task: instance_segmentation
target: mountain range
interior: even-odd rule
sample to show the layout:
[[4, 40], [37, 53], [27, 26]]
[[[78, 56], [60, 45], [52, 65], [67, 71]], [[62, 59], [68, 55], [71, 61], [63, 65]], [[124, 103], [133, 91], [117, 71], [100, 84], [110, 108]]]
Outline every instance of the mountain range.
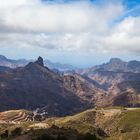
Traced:
[[37, 108], [42, 108], [47, 111], [48, 114], [51, 113], [51, 115], [66, 115], [67, 113], [71, 113], [74, 111], [78, 110], [83, 107], [83, 104], [78, 97], [64, 86], [63, 78], [59, 74], [55, 73], [46, 67], [44, 65], [43, 60], [40, 56], [37, 61], [33, 62], [31, 62], [24, 67], [18, 67], [18, 68], [3, 72], [0, 73], [0, 111], [15, 109], [21, 109], [21, 108], [25, 109], [34, 110]]
[[[17, 60], [9, 59], [6, 57], [2, 55], [0, 55], [0, 66], [3, 66], [11, 68], [23, 67], [28, 64], [28, 63], [32, 61], [32, 62], [36, 60], [19, 59]], [[44, 61], [44, 65], [50, 68], [51, 69], [56, 69], [60, 71], [73, 70], [77, 69], [77, 68], [71, 65], [67, 64], [63, 64], [56, 62], [51, 62], [50, 60], [46, 59]]]
[[102, 64], [100, 65], [94, 66], [90, 68], [84, 69], [79, 70], [79, 71], [81, 74], [84, 73], [92, 73], [96, 71], [106, 71], [121, 72], [129, 72], [136, 73], [140, 73], [140, 61], [133, 60], [128, 62], [122, 60], [118, 58], [111, 58], [109, 62], [107, 63]]
[[[1, 71], [0, 72], [0, 111], [15, 109], [19, 109], [36, 110], [38, 107], [40, 112], [46, 112], [50, 116], [63, 116], [85, 110], [88, 108], [98, 107], [115, 106], [140, 107], [140, 61], [135, 61], [125, 62], [119, 59], [111, 59], [108, 63], [90, 68], [86, 69], [66, 72], [64, 74], [60, 74], [52, 70], [45, 66], [43, 59], [40, 57], [34, 62], [28, 62], [25, 66], [13, 68], [10, 68], [3, 66], [0, 67]], [[12, 62], [17, 63], [17, 61], [9, 60]], [[1, 59], [5, 60], [5, 57], [1, 57]], [[21, 63], [26, 61], [20, 61]]]
[[106, 94], [98, 105], [101, 106], [110, 106], [114, 105], [119, 106], [117, 105], [128, 106], [139, 106], [140, 102], [140, 94], [139, 96], [140, 90], [140, 61], [135, 61], [125, 62], [120, 59], [116, 58], [112, 58], [108, 63], [96, 66], [86, 69], [77, 71], [80, 75], [97, 82], [107, 94]]

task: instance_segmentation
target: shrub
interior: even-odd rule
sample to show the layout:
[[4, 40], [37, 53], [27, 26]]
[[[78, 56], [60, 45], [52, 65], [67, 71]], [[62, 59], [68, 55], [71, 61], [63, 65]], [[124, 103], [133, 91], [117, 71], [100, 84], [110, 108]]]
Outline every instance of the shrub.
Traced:
[[11, 132], [12, 137], [13, 136], [17, 136], [21, 135], [22, 130], [19, 126], [18, 128], [16, 128], [12, 131]]
[[0, 135], [1, 138], [8, 138], [9, 134], [9, 132], [10, 131], [6, 130]]

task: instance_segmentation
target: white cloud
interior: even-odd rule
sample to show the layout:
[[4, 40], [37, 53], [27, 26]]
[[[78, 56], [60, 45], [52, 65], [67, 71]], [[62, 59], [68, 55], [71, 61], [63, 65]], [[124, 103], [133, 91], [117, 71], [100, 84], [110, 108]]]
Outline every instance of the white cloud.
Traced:
[[99, 5], [98, 4], [94, 4], [88, 1], [79, 1], [67, 3], [61, 3], [45, 4], [38, 0], [13, 0], [15, 1], [7, 0], [0, 0], [0, 47], [4, 46], [8, 46], [31, 47], [42, 47], [48, 49], [48, 50], [72, 52], [96, 52], [104, 53], [117, 52], [119, 53], [120, 49], [123, 51], [140, 52], [140, 17], [127, 17], [123, 20], [119, 22], [113, 22], [118, 17], [124, 14], [125, 10], [124, 6], [122, 5], [121, 1], [110, 1], [107, 3], [106, 2]]
[[83, 2], [85, 1], [80, 2], [66, 3], [44, 4], [40, 2], [42, 1], [38, 0], [20, 0], [22, 1], [16, 0], [13, 4], [13, 1], [9, 0], [0, 0], [1, 5], [0, 6], [0, 17], [1, 21], [3, 21], [1, 26], [13, 30], [17, 31], [32, 32], [60, 33], [71, 32], [80, 32], [94, 30], [102, 31], [107, 25], [108, 21], [112, 19], [117, 15], [118, 15], [123, 11], [122, 7], [118, 2], [118, 5], [111, 4], [102, 6], [103, 7], [98, 7], [93, 5], [89, 2]]
[[139, 27], [140, 23], [140, 17], [128, 17], [121, 22], [117, 24], [114, 28], [112, 32], [109, 36], [106, 36], [103, 40], [104, 47], [110, 51], [110, 50], [115, 51], [125, 51], [139, 53], [140, 51], [140, 25]]

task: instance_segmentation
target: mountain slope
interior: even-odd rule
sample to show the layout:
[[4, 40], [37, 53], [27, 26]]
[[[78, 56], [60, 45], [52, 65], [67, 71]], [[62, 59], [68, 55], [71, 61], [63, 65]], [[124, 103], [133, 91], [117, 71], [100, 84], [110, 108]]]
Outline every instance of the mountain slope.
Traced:
[[44, 67], [43, 60], [39, 57], [37, 61], [33, 63], [33, 62], [30, 63], [24, 67], [15, 69], [9, 72], [3, 73], [0, 74], [0, 111], [2, 111], [12, 109], [26, 109], [33, 110], [37, 108], [42, 108], [47, 111], [49, 115], [65, 115], [81, 109], [83, 106], [82, 102], [79, 99], [76, 95], [63, 86], [63, 78], [59, 75], [53, 72], [46, 67]]
[[109, 90], [110, 94], [112, 94], [113, 97], [112, 104], [118, 106], [118, 105], [121, 106], [139, 107], [140, 107], [140, 81], [125, 81], [123, 82], [122, 82], [116, 85], [111, 87]]
[[96, 102], [97, 97], [103, 97], [106, 93], [95, 81], [87, 79], [86, 77], [81, 77], [80, 75], [76, 74], [65, 74], [63, 79], [64, 81], [64, 83], [65, 87], [66, 87], [74, 93], [79, 97], [80, 97], [80, 99], [88, 103], [86, 104], [89, 104], [89, 108], [90, 107], [95, 105], [97, 101]]
[[111, 59], [110, 62], [107, 63], [102, 65], [97, 66], [87, 69], [79, 71], [78, 73], [87, 78], [94, 81], [98, 84], [101, 89], [104, 89], [106, 94], [103, 94], [102, 97], [97, 95], [96, 97], [97, 97], [95, 104], [97, 106], [124, 106], [135, 107], [135, 106], [139, 107], [140, 105], [140, 92], [139, 88], [140, 80], [140, 63], [139, 61], [135, 61], [125, 62], [117, 58], [113, 58], [115, 59]]
[[0, 66], [0, 72], [4, 72], [12, 70], [11, 69], [11, 68], [3, 66]]
[[106, 95], [104, 94], [103, 98], [100, 101], [100, 97], [97, 96], [98, 99], [96, 103], [97, 106], [133, 106], [140, 106], [140, 90], [139, 86], [140, 82], [140, 74], [138, 73], [122, 72], [104, 71], [97, 71], [88, 77], [92, 78], [91, 79], [96, 81], [105, 91]]

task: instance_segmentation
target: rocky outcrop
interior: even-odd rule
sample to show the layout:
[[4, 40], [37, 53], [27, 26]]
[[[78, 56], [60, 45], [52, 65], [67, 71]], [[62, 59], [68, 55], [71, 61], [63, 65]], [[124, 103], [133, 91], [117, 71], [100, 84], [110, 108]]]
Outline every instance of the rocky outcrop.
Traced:
[[39, 56], [37, 61], [35, 63], [43, 67], [44, 65], [43, 58]]

